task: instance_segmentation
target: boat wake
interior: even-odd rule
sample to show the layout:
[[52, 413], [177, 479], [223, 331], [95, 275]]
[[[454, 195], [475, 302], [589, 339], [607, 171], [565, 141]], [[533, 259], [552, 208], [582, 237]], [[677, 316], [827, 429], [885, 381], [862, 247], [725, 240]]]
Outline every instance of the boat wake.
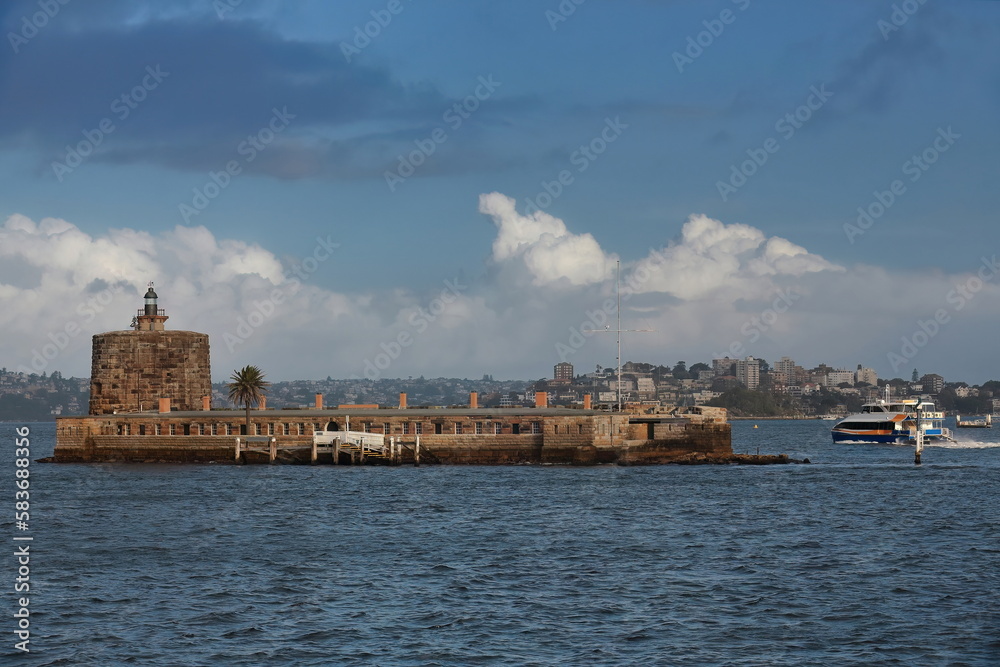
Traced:
[[951, 441], [941, 441], [925, 443], [925, 447], [935, 447], [951, 449], [977, 449], [1000, 448], [1000, 442], [993, 442], [960, 439]]

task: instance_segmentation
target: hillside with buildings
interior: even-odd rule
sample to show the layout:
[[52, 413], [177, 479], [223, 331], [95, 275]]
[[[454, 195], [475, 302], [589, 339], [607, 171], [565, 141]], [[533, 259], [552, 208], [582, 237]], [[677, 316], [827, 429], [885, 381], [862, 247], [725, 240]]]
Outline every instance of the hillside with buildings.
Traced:
[[807, 369], [788, 357], [783, 357], [772, 365], [765, 360], [752, 357], [737, 359], [726, 357], [687, 366], [683, 361], [671, 366], [632, 362], [622, 364], [620, 386], [616, 389], [617, 369], [598, 366], [594, 372], [576, 375], [572, 364], [564, 362], [555, 365], [551, 378], [533, 383], [532, 391], [548, 391], [550, 405], [571, 405], [581, 402], [584, 394], [592, 394], [595, 405], [614, 405], [620, 392], [622, 402], [674, 406], [709, 405], [728, 408], [733, 417], [844, 415], [858, 410], [861, 404], [890, 384], [894, 396], [929, 394], [938, 396], [938, 402], [945, 410], [973, 414], [1000, 412], [1000, 382], [993, 381], [974, 388], [963, 382], [948, 382], [939, 374], [913, 374], [910, 379], [880, 379], [874, 370], [859, 364], [854, 370], [840, 369], [823, 364]]
[[[932, 394], [945, 411], [964, 414], [1000, 413], [1000, 382], [993, 381], [974, 387], [960, 381], [948, 381], [939, 374], [914, 374], [908, 379], [879, 379], [875, 371], [860, 365], [854, 370], [839, 369], [823, 364], [807, 369], [786, 356], [772, 364], [757, 358], [732, 359], [728, 357], [689, 365], [682, 361], [671, 366], [629, 361], [622, 365], [620, 388], [616, 388], [617, 368], [597, 366], [594, 371], [578, 374], [573, 365], [564, 361], [553, 366], [551, 377], [537, 380], [495, 380], [489, 374], [479, 379], [448, 378], [340, 379], [281, 381], [270, 385], [267, 404], [274, 408], [305, 408], [313, 406], [317, 392], [327, 405], [354, 404], [397, 405], [400, 393], [407, 393], [410, 406], [464, 406], [471, 391], [477, 391], [482, 407], [533, 406], [536, 391], [547, 392], [550, 406], [582, 406], [584, 395], [590, 395], [596, 408], [615, 409], [620, 391], [622, 402], [667, 406], [709, 405], [728, 408], [732, 417], [801, 417], [848, 414], [859, 409], [862, 403], [889, 383], [894, 396]], [[2, 369], [0, 373], [0, 421], [49, 421], [60, 415], [86, 414], [90, 392], [89, 378], [65, 378], [57, 371], [41, 375], [17, 373]], [[213, 407], [230, 407], [225, 382], [212, 383]]]
[[0, 372], [0, 421], [49, 421], [60, 415], [86, 413], [90, 389], [89, 378], [64, 378], [58, 370], [50, 374], [37, 375], [11, 372], [4, 368]]

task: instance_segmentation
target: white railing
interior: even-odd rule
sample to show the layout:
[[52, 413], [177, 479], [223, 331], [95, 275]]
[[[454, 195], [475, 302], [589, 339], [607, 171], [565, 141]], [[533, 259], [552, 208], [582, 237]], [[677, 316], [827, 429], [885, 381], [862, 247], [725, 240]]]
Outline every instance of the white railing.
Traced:
[[367, 451], [377, 451], [382, 453], [386, 451], [385, 435], [353, 431], [316, 431], [313, 435], [313, 442], [317, 445], [332, 445], [336, 441], [346, 445], [353, 445], [362, 448]]

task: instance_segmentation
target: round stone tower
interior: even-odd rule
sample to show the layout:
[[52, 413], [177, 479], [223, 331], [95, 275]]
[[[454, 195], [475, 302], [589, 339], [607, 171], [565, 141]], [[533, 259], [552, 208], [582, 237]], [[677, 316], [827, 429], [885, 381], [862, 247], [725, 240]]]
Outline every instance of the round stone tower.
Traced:
[[169, 317], [157, 305], [157, 296], [150, 282], [143, 308], [139, 310], [130, 330], [101, 333], [93, 336], [90, 404], [90, 415], [157, 410], [161, 399], [170, 399], [171, 409], [185, 411], [202, 410], [202, 397], [211, 395], [209, 340], [208, 334], [187, 331], [165, 331], [165, 322]]

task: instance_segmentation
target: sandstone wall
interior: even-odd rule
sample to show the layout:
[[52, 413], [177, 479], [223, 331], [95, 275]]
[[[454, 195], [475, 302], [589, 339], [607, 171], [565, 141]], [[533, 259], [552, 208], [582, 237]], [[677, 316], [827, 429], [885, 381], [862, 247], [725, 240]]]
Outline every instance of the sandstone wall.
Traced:
[[[732, 454], [729, 424], [684, 422], [631, 424], [627, 416], [584, 413], [564, 416], [520, 414], [510, 415], [402, 414], [351, 415], [351, 430], [387, 431], [403, 444], [402, 461], [412, 463], [415, 438], [420, 435], [422, 463], [485, 464], [554, 463], [584, 465], [613, 462], [660, 463], [695, 454], [717, 457]], [[243, 416], [205, 411], [184, 415], [141, 413], [58, 418], [56, 456], [57, 461], [146, 460], [190, 461], [233, 461], [234, 438], [242, 434]], [[315, 428], [324, 429], [332, 422], [346, 426], [343, 414], [316, 415], [298, 414], [293, 411], [251, 412], [251, 435], [275, 436], [279, 446], [310, 445]], [[288, 454], [289, 459], [308, 460], [308, 449]], [[477, 423], [482, 425], [482, 433], [475, 433]], [[256, 461], [262, 458], [253, 454], [247, 459]], [[321, 462], [329, 462], [329, 456], [321, 456]], [[535, 423], [540, 429], [533, 433]]]
[[95, 415], [154, 409], [161, 398], [171, 398], [171, 408], [178, 410], [200, 410], [202, 396], [211, 394], [209, 339], [206, 334], [184, 331], [142, 331], [128, 330], [93, 335], [92, 351], [91, 393], [89, 413]]

